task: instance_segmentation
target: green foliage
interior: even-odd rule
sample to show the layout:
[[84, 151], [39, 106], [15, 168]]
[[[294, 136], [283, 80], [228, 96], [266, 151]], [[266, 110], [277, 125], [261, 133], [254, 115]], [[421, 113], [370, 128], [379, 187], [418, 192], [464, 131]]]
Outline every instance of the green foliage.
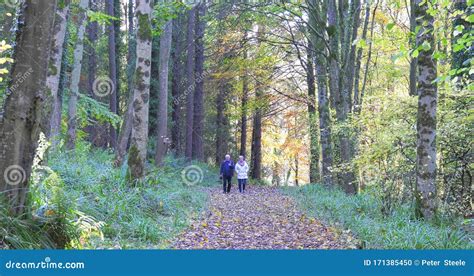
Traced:
[[8, 69], [3, 67], [6, 63], [10, 63], [14, 60], [10, 58], [3, 55], [5, 51], [11, 49], [11, 46], [7, 44], [5, 40], [1, 40], [3, 41], [0, 41], [0, 66], [1, 64], [2, 68], [0, 68], [0, 81], [1, 83], [4, 79], [4, 75], [8, 74]]
[[37, 221], [31, 218], [10, 216], [8, 206], [4, 201], [0, 201], [0, 249], [17, 248], [29, 249], [38, 248], [54, 248], [54, 242], [46, 235], [44, 231], [41, 231], [41, 224]]
[[88, 19], [89, 17], [89, 22], [97, 22], [102, 25], [108, 25], [113, 24], [113, 22], [117, 20], [118, 20], [119, 22], [120, 18], [114, 17], [102, 12], [92, 11], [89, 10], [87, 13]]
[[58, 152], [50, 152], [49, 161], [50, 167], [36, 166], [34, 170], [27, 215], [20, 217], [9, 216], [6, 204], [0, 204], [0, 248], [74, 248], [78, 249], [95, 248], [162, 248], [169, 247], [174, 238], [190, 224], [191, 220], [199, 218], [207, 203], [207, 194], [204, 189], [218, 183], [217, 174], [213, 168], [201, 163], [194, 163], [202, 172], [202, 181], [189, 186], [184, 183], [182, 177], [183, 170], [189, 165], [184, 159], [166, 158], [164, 167], [151, 171], [139, 185], [133, 187], [125, 180], [126, 164], [121, 168], [114, 168], [112, 162], [113, 156], [108, 150], [91, 150], [91, 145], [84, 143], [78, 143], [74, 154]]
[[89, 145], [79, 143], [75, 155], [68, 155], [61, 153], [54, 153], [50, 159], [51, 168], [59, 175], [64, 183], [64, 194], [74, 202], [75, 210], [95, 221], [100, 221], [100, 233], [87, 238], [80, 239], [70, 246], [81, 248], [161, 248], [169, 246], [175, 236], [188, 226], [191, 220], [199, 217], [207, 202], [207, 194], [202, 190], [203, 186], [211, 186], [217, 183], [216, 172], [205, 164], [195, 163], [202, 169], [204, 181], [194, 186], [188, 186], [183, 183], [181, 176], [186, 164], [184, 160], [169, 158], [165, 159], [165, 166], [149, 173], [139, 185], [133, 186], [124, 179], [128, 170], [125, 164], [122, 168], [114, 168], [112, 163], [113, 157], [109, 151], [91, 150]]
[[375, 189], [361, 193], [355, 196], [349, 196], [337, 189], [328, 189], [316, 184], [299, 187], [293, 187], [283, 188], [283, 192], [295, 198], [301, 207], [310, 215], [324, 220], [328, 223], [350, 229], [360, 241], [360, 247], [374, 249], [439, 249], [474, 248], [470, 243], [466, 232], [462, 229], [463, 221], [448, 221], [440, 218], [437, 224], [431, 224], [427, 222], [414, 219], [410, 205], [399, 205], [388, 218], [380, 211], [383, 207]]
[[163, 30], [165, 23], [177, 17], [179, 14], [184, 12], [188, 7], [183, 3], [179, 1], [160, 1], [154, 6], [153, 13], [152, 22], [154, 27], [153, 30], [153, 36], [159, 36]]
[[118, 115], [110, 111], [107, 105], [81, 93], [80, 95], [78, 106], [78, 116], [83, 123], [82, 124], [84, 127], [94, 121], [101, 124], [105, 123], [109, 123], [116, 127], [121, 124], [121, 117]]

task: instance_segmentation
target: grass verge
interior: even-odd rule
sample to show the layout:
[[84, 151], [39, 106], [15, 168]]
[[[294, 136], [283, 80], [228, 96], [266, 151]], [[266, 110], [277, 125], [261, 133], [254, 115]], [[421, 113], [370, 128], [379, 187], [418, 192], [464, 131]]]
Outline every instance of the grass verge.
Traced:
[[373, 194], [366, 192], [353, 196], [349, 196], [337, 189], [328, 189], [316, 183], [299, 187], [286, 187], [282, 188], [283, 193], [294, 198], [300, 207], [309, 215], [318, 218], [331, 225], [351, 230], [360, 241], [360, 247], [372, 249], [470, 249], [474, 248], [473, 244], [469, 242], [469, 235], [462, 226], [470, 222], [460, 219], [439, 219], [435, 224], [413, 218], [413, 212], [409, 205], [402, 205], [395, 209], [390, 216], [384, 217], [381, 212], [382, 204]]

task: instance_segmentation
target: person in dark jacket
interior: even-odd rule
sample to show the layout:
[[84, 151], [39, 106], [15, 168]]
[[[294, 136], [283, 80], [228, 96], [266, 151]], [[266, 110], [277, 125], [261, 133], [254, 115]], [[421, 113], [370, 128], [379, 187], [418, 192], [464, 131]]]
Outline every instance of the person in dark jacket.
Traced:
[[226, 154], [225, 159], [221, 164], [220, 169], [220, 176], [223, 181], [223, 189], [224, 193], [230, 193], [232, 177], [234, 172], [235, 167], [234, 163], [231, 159], [230, 155]]

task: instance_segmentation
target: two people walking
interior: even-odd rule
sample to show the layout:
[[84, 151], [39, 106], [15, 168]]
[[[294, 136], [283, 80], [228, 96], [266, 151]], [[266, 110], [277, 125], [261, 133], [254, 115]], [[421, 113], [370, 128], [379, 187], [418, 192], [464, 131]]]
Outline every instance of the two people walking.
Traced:
[[230, 155], [227, 154], [224, 161], [221, 163], [220, 170], [220, 176], [223, 182], [223, 189], [224, 193], [230, 193], [232, 178], [234, 174], [234, 170], [237, 174], [239, 193], [244, 193], [247, 182], [248, 176], [249, 166], [245, 160], [244, 156], [239, 156], [239, 161], [235, 164], [231, 159]]

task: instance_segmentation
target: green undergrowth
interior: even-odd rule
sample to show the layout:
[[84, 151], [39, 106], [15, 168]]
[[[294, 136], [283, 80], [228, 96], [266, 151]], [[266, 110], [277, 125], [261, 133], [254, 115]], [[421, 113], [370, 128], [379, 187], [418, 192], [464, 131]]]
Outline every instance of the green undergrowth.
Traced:
[[470, 221], [454, 218], [439, 218], [434, 222], [419, 220], [414, 218], [412, 208], [408, 205], [397, 206], [389, 216], [382, 215], [382, 203], [369, 191], [351, 197], [338, 189], [329, 189], [317, 184], [310, 184], [299, 187], [286, 187], [282, 188], [283, 193], [293, 197], [301, 208], [309, 215], [316, 217], [330, 225], [350, 230], [359, 241], [360, 248], [379, 249], [470, 249], [474, 248], [472, 243], [470, 243], [468, 233], [465, 228]]
[[[207, 187], [218, 185], [218, 174], [214, 169], [203, 163], [195, 163], [189, 164], [183, 159], [167, 157], [163, 167], [157, 168], [150, 164], [147, 169], [148, 173], [142, 181], [133, 185], [125, 180], [127, 172], [126, 164], [117, 169], [113, 165], [114, 155], [109, 151], [93, 149], [86, 145], [79, 145], [75, 152], [64, 152], [52, 154], [48, 157], [48, 166], [35, 169], [35, 177], [30, 194], [29, 211], [26, 218], [10, 218], [10, 225], [0, 225], [13, 242], [3, 239], [8, 248], [77, 248], [81, 249], [94, 248], [167, 248], [171, 246], [172, 240], [204, 212], [208, 202]], [[54, 220], [57, 227], [46, 227]], [[52, 232], [52, 237], [45, 232]]]

